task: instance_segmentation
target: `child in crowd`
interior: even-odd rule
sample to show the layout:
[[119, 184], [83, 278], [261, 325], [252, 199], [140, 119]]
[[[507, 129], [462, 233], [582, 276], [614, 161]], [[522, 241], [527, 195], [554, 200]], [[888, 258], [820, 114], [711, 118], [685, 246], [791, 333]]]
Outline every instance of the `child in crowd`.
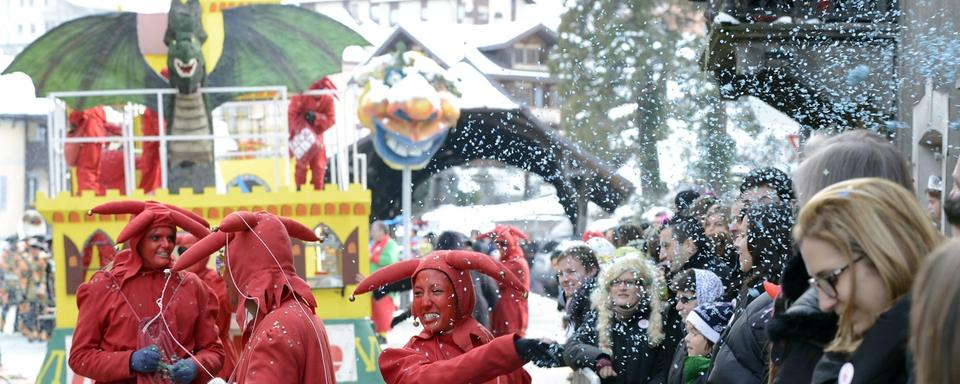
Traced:
[[705, 374], [711, 362], [711, 351], [725, 329], [733, 313], [733, 308], [730, 303], [717, 303], [701, 305], [695, 308], [686, 318], [686, 326], [687, 332], [684, 339], [688, 354], [683, 363], [683, 384], [706, 383]]

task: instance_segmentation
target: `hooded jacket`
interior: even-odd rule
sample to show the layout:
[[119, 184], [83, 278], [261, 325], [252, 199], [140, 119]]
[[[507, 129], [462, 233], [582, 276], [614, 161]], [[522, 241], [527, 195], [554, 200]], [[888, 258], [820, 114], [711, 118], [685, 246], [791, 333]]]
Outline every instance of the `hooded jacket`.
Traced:
[[[656, 282], [655, 268], [652, 263], [635, 254], [618, 259], [610, 268], [603, 272], [592, 298], [592, 309], [564, 348], [564, 358], [567, 365], [574, 369], [588, 368], [595, 369], [598, 359], [607, 358], [611, 360], [617, 376], [603, 380], [603, 384], [618, 383], [664, 383], [668, 372], [671, 354], [666, 347], [663, 329], [662, 308], [659, 295], [650, 293], [659, 292]], [[641, 299], [641, 307], [627, 319], [617, 319], [612, 307], [609, 289], [611, 283], [627, 270], [637, 272], [644, 283], [645, 298]]]
[[470, 270], [475, 269], [495, 278], [500, 284], [522, 292], [522, 283], [499, 263], [487, 256], [479, 253], [466, 251], [434, 251], [423, 258], [400, 261], [378, 270], [359, 283], [353, 295], [370, 292], [384, 285], [403, 279], [415, 279], [418, 273], [427, 269], [440, 271], [450, 280], [457, 295], [457, 318], [452, 329], [441, 334], [433, 334], [425, 330], [418, 335], [411, 338], [403, 348], [390, 348], [383, 351], [379, 359], [380, 370], [386, 382], [393, 384], [436, 383], [482, 383], [523, 384], [530, 383], [531, 377], [521, 368], [525, 363], [518, 354], [514, 345], [517, 335], [509, 334], [494, 338], [492, 334], [471, 317], [475, 296]]
[[[306, 241], [319, 241], [311, 230], [297, 222], [261, 211], [256, 213], [246, 212], [235, 212], [227, 216], [220, 224], [218, 231], [189, 248], [176, 263], [173, 270], [181, 270], [204, 259], [225, 245], [224, 261], [229, 279], [233, 282], [227, 289], [237, 289], [242, 300], [236, 307], [238, 323], [243, 331], [243, 347], [233, 377], [236, 383], [335, 383], [332, 352], [323, 322], [315, 316], [316, 303], [308, 284], [296, 275], [291, 247], [291, 236]], [[251, 318], [247, 316], [248, 304], [256, 309]]]
[[[206, 236], [205, 221], [179, 208], [153, 202], [120, 201], [99, 206], [90, 211], [99, 214], [137, 214], [117, 238], [118, 242], [127, 242], [128, 248], [117, 254], [113, 262], [94, 274], [90, 280], [78, 287], [77, 298], [79, 312], [70, 352], [69, 364], [73, 372], [101, 383], [134, 383], [159, 376], [138, 374], [129, 368], [132, 353], [153, 343], [160, 347], [163, 362], [170, 363], [170, 357], [189, 358], [186, 352], [175, 344], [180, 343], [194, 355], [199, 371], [193, 383], [205, 383], [211, 379], [205, 372], [215, 374], [220, 370], [224, 353], [216, 331], [217, 300], [214, 293], [193, 273], [175, 272], [168, 275], [162, 270], [145, 268], [138, 252], [138, 245], [150, 229], [158, 227], [183, 227], [198, 237]], [[161, 298], [164, 306], [163, 318], [159, 316], [159, 309], [155, 301]], [[142, 331], [147, 324], [149, 332]]]
[[[64, 150], [67, 164], [77, 168], [77, 183], [79, 191], [90, 190], [94, 193], [99, 192], [100, 166], [103, 143], [74, 143], [66, 144]], [[103, 108], [99, 106], [85, 110], [75, 110], [69, 116], [69, 124], [74, 128], [66, 135], [71, 138], [97, 138], [106, 136], [106, 116]]]
[[522, 286], [518, 289], [504, 284], [499, 285], [501, 298], [497, 302], [490, 316], [491, 330], [494, 336], [499, 336], [514, 333], [523, 338], [528, 325], [529, 317], [528, 303], [523, 294], [529, 290], [530, 284], [530, 269], [519, 243], [519, 239], [528, 240], [528, 236], [513, 226], [497, 226], [495, 230], [481, 236], [494, 239], [500, 254], [500, 261], [506, 270], [522, 282]]

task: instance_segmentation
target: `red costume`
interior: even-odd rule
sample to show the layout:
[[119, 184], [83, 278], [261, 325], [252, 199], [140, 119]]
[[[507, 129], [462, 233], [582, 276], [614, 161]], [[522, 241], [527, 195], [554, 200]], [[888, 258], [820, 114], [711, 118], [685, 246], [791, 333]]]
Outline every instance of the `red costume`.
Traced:
[[514, 344], [517, 336], [508, 334], [497, 338], [471, 317], [475, 299], [469, 270], [476, 269], [519, 291], [523, 290], [514, 275], [507, 272], [499, 263], [480, 253], [465, 251], [436, 251], [420, 259], [405, 260], [377, 270], [357, 285], [354, 295], [368, 292], [393, 282], [410, 278], [414, 281], [413, 315], [424, 324], [424, 331], [410, 340], [403, 348], [386, 349], [380, 354], [379, 364], [382, 376], [389, 384], [438, 383], [530, 383], [531, 377], [522, 367], [525, 362], [518, 354]]
[[[104, 204], [93, 209], [90, 213], [105, 214], [137, 214], [117, 237], [118, 242], [127, 242], [128, 248], [117, 254], [112, 264], [97, 272], [90, 281], [81, 285], [76, 293], [79, 313], [70, 351], [69, 365], [75, 373], [102, 383], [168, 382], [160, 373], [142, 374], [131, 371], [130, 360], [134, 351], [152, 345], [160, 347], [161, 362], [171, 365], [174, 355], [179, 359], [191, 359], [178, 343], [191, 352], [197, 366], [215, 372], [221, 368], [223, 353], [215, 324], [217, 305], [213, 294], [199, 278], [189, 273], [174, 273], [168, 276], [162, 269], [148, 267], [139, 251], [141, 242], [148, 242], [146, 235], [156, 228], [167, 227], [171, 232], [177, 225], [202, 238], [208, 233], [203, 220], [197, 216], [180, 208], [153, 202], [123, 201]], [[193, 383], [205, 383], [211, 379], [200, 369]], [[156, 301], [161, 298], [164, 310], [161, 318]]]
[[[322, 190], [324, 186], [324, 178], [327, 160], [323, 140], [323, 133], [335, 124], [334, 96], [330, 95], [313, 96], [309, 95], [297, 95], [290, 98], [288, 110], [288, 122], [289, 136], [291, 143], [291, 151], [297, 159], [295, 170], [295, 181], [297, 188], [306, 183], [306, 173], [309, 167], [311, 174], [311, 182], [316, 190]], [[314, 143], [312, 149], [305, 146], [297, 150], [297, 144], [302, 142], [303, 137], [298, 137], [303, 129], [309, 129], [314, 135]], [[337, 90], [329, 78], [325, 77], [310, 85], [309, 90]], [[309, 131], [303, 133], [308, 135]]]
[[[157, 141], [144, 141], [142, 144], [142, 154], [139, 166], [141, 173], [141, 179], [138, 187], [146, 193], [150, 193], [162, 185], [160, 166], [160, 157], [159, 153], [160, 143]], [[157, 112], [147, 107], [142, 116], [142, 134], [144, 137], [159, 136], [159, 124]]]
[[[189, 248], [175, 264], [174, 270], [181, 270], [205, 258], [226, 244], [224, 259], [228, 277], [233, 280], [230, 289], [238, 289], [241, 296], [249, 300], [237, 304], [237, 320], [243, 330], [243, 347], [231, 382], [244, 383], [335, 383], [332, 355], [324, 325], [314, 314], [316, 303], [309, 285], [297, 276], [293, 264], [290, 236], [310, 242], [319, 240], [311, 230], [299, 223], [262, 212], [235, 212], [223, 219], [218, 231]], [[256, 309], [253, 318], [247, 320], [248, 305]]]
[[[99, 192], [100, 165], [103, 143], [71, 143], [65, 145], [66, 164], [77, 168], [76, 174], [77, 178], [78, 193], [85, 190], [91, 190], [95, 193]], [[69, 116], [70, 130], [66, 136], [70, 138], [89, 138], [106, 136], [106, 117], [103, 108], [99, 106], [82, 111], [74, 110]]]
[[[501, 298], [497, 303], [491, 314], [491, 326], [493, 334], [497, 336], [514, 333], [523, 337], [527, 328], [529, 319], [529, 312], [528, 303], [523, 294], [512, 287], [499, 284]], [[495, 230], [480, 236], [494, 239], [500, 254], [500, 261], [505, 268], [516, 276], [518, 280], [522, 281], [524, 292], [529, 290], [530, 284], [530, 277], [529, 266], [524, 256], [524, 252], [519, 245], [519, 239], [529, 240], [526, 234], [513, 226], [497, 226]]]
[[[226, 285], [224, 280], [217, 271], [208, 268], [209, 257], [201, 260], [184, 270], [195, 273], [215, 294], [218, 302], [218, 311], [216, 321], [219, 332], [219, 337], [225, 353], [223, 366], [217, 376], [224, 379], [228, 379], [236, 364], [238, 353], [230, 337], [230, 326], [232, 310], [226, 292]], [[188, 249], [198, 241], [197, 237], [187, 233], [177, 236], [177, 244], [178, 248]]]

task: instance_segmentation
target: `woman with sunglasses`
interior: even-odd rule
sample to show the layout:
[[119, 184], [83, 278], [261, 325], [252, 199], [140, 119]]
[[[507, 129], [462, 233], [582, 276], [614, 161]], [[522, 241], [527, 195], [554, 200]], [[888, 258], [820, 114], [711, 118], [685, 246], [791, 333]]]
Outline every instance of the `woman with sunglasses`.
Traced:
[[821, 311], [839, 314], [838, 330], [835, 337], [826, 347], [824, 356], [817, 365], [813, 375], [813, 383], [838, 381], [842, 383], [906, 383], [913, 368], [906, 355], [910, 287], [924, 257], [944, 240], [935, 229], [912, 193], [891, 181], [875, 178], [860, 178], [835, 184], [815, 194], [799, 213], [794, 233], [800, 248], [812, 286], [816, 287]]
[[672, 353], [665, 340], [663, 319], [655, 266], [653, 262], [637, 254], [623, 256], [601, 273], [598, 286], [592, 297], [592, 308], [585, 322], [581, 324], [564, 349], [564, 358], [568, 366], [574, 369], [590, 368], [596, 371], [604, 384], [615, 383], [663, 383], [666, 379]]

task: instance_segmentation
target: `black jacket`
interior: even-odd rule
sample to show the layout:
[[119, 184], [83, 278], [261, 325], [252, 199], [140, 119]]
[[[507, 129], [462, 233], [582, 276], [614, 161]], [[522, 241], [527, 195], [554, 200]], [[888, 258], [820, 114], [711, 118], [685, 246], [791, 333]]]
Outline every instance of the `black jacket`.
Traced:
[[862, 342], [856, 350], [848, 356], [836, 353], [825, 354], [817, 366], [812, 383], [837, 383], [837, 375], [849, 364], [852, 368], [852, 384], [868, 383], [891, 384], [899, 384], [908, 383], [914, 366], [907, 355], [907, 350], [910, 304], [910, 296], [908, 292], [888, 310], [879, 316], [873, 326], [864, 334]]
[[618, 376], [601, 381], [605, 384], [663, 384], [666, 379], [671, 357], [663, 342], [657, 347], [650, 346], [646, 328], [640, 326], [648, 316], [639, 312], [624, 321], [612, 321], [610, 338], [613, 357], [604, 353], [598, 348], [597, 311], [591, 310], [588, 314], [585, 322], [579, 326], [574, 336], [569, 340], [564, 350], [564, 358], [567, 365], [574, 369], [588, 368], [595, 369], [598, 358], [609, 357]]
[[683, 381], [683, 371], [684, 361], [688, 355], [687, 353], [685, 341], [681, 340], [677, 345], [669, 368], [667, 383], [670, 384], [685, 384]]
[[767, 336], [765, 332], [766, 322], [770, 318], [773, 300], [768, 295], [764, 293], [749, 304], [741, 314], [734, 319], [714, 348], [714, 355], [708, 375], [707, 383], [724, 384], [757, 384], [766, 383], [768, 368], [768, 353]]
[[823, 354], [823, 349], [836, 335], [838, 316], [832, 312], [826, 313], [820, 311], [818, 303], [817, 291], [811, 287], [787, 308], [783, 297], [777, 299], [774, 317], [767, 323], [767, 334], [771, 343], [770, 352], [770, 359], [775, 369], [773, 384], [810, 384], [817, 364]]

